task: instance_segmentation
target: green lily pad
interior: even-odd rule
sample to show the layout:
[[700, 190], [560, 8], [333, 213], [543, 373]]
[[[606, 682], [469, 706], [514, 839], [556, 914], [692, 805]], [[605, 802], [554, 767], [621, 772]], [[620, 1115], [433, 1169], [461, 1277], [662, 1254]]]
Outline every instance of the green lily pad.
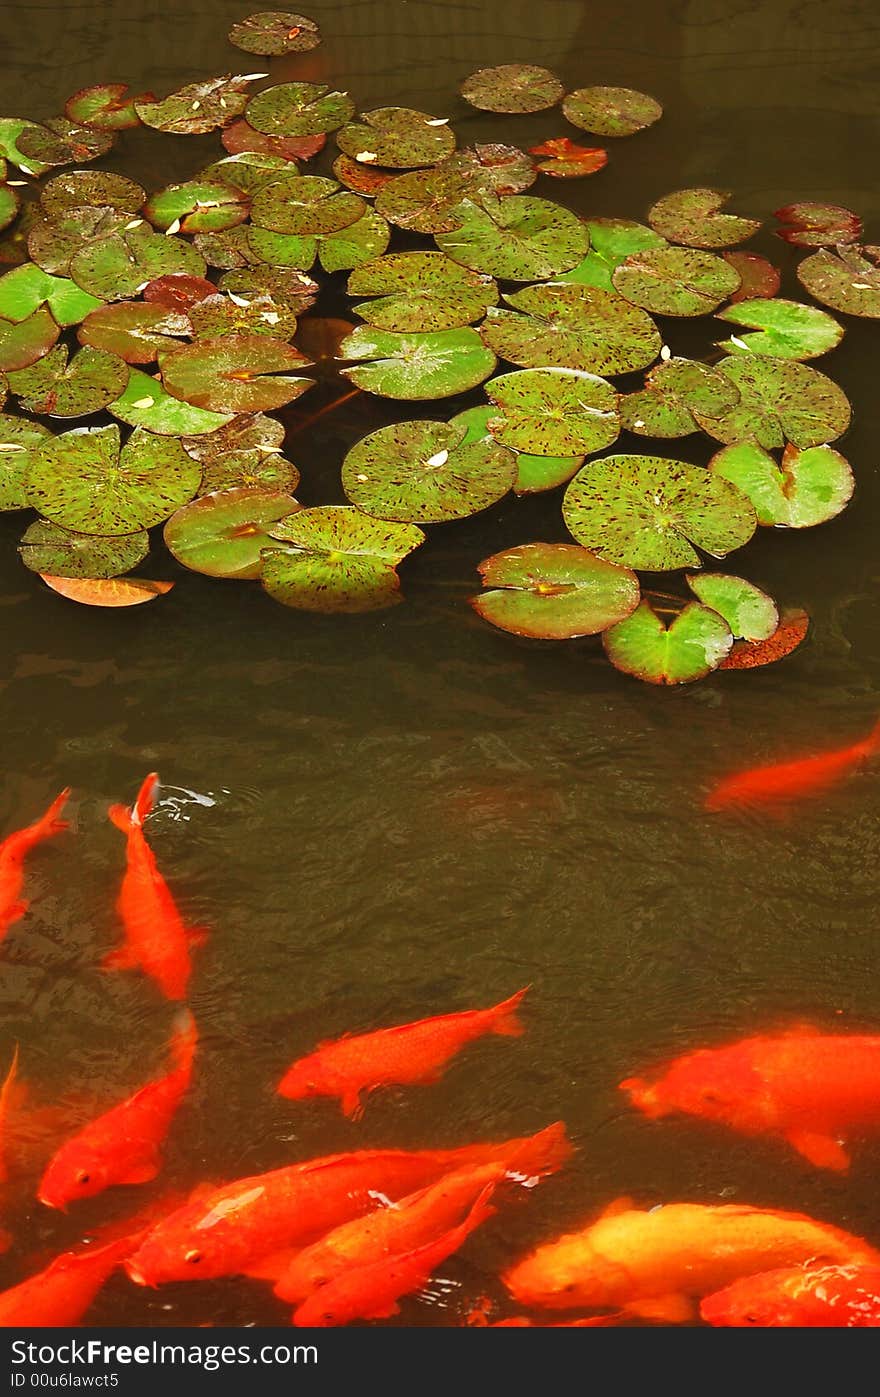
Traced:
[[833, 309], [852, 315], [870, 318], [880, 318], [880, 267], [866, 255], [868, 249], [842, 246], [833, 252], [823, 249], [803, 260], [797, 270], [797, 276], [804, 288], [817, 300]]
[[4, 183], [0, 183], [0, 230], [7, 228], [14, 221], [18, 214], [20, 206], [20, 197], [15, 189]]
[[267, 293], [276, 300], [284, 302], [295, 313], [303, 312], [313, 304], [318, 294], [318, 286], [312, 279], [297, 270], [265, 265], [257, 265], [250, 267], [230, 270], [224, 273], [219, 282], [220, 291], [242, 296]]
[[149, 552], [149, 534], [143, 530], [122, 536], [106, 537], [76, 533], [50, 521], [41, 519], [33, 522], [26, 531], [19, 546], [19, 553], [25, 565], [34, 572], [69, 578], [105, 579], [122, 575], [141, 563]]
[[569, 485], [563, 503], [563, 518], [575, 540], [610, 561], [650, 572], [702, 565], [697, 548], [717, 558], [746, 544], [755, 532], [756, 516], [750, 501], [736, 486], [701, 467], [657, 457], [617, 455], [586, 464]]
[[732, 196], [709, 188], [698, 187], [675, 191], [654, 203], [648, 214], [648, 221], [653, 229], [668, 241], [696, 248], [708, 249], [732, 247], [746, 240], [758, 232], [761, 226], [760, 221], [719, 212]]
[[330, 272], [349, 270], [378, 257], [386, 251], [390, 238], [390, 228], [385, 219], [373, 209], [367, 208], [358, 220], [337, 232], [323, 236], [318, 241], [318, 257], [325, 271]]
[[127, 177], [112, 172], [93, 170], [74, 170], [55, 175], [46, 185], [42, 192], [40, 203], [45, 214], [54, 221], [73, 209], [106, 207], [133, 216], [139, 211], [146, 197], [143, 187]]
[[234, 294], [214, 293], [190, 309], [190, 322], [195, 339], [213, 338], [233, 334], [268, 335], [278, 339], [291, 340], [296, 332], [297, 316], [287, 303], [277, 301], [266, 292], [242, 297]]
[[400, 600], [400, 584], [395, 565], [424, 541], [424, 533], [413, 525], [378, 522], [346, 506], [319, 506], [290, 517], [273, 532], [288, 542], [288, 548], [263, 553], [263, 587], [275, 600], [297, 609], [328, 613], [363, 613], [392, 605]]
[[296, 349], [282, 340], [262, 335], [233, 334], [200, 341], [196, 344], [162, 354], [159, 360], [163, 384], [168, 392], [193, 406], [216, 412], [243, 412], [272, 410], [292, 401], [313, 385], [313, 379], [289, 376], [287, 371], [307, 365], [310, 361]]
[[71, 122], [100, 131], [116, 131], [134, 128], [141, 124], [135, 106], [137, 102], [155, 101], [154, 93], [145, 93], [129, 96], [129, 86], [124, 83], [104, 83], [83, 88], [71, 96], [65, 104], [65, 114]]
[[120, 451], [120, 430], [115, 424], [104, 427], [74, 429], [55, 437], [33, 452], [28, 478], [28, 496], [31, 504], [48, 519], [76, 532], [112, 536], [134, 533], [160, 523], [197, 492], [202, 470], [177, 441], [159, 437], [138, 428]]
[[760, 298], [735, 304], [716, 314], [717, 318], [741, 326], [755, 327], [757, 333], [734, 336], [720, 345], [729, 353], [746, 352], [788, 359], [805, 360], [821, 356], [837, 346], [843, 337], [843, 327], [823, 310], [788, 300]]
[[292, 268], [300, 270], [308, 270], [313, 266], [317, 257], [319, 242], [318, 236], [295, 235], [272, 232], [266, 229], [252, 226], [247, 231], [247, 240], [256, 265], [261, 261], [267, 263], [273, 268]]
[[516, 146], [499, 143], [479, 142], [455, 151], [445, 158], [438, 168], [439, 172], [452, 172], [465, 176], [470, 187], [470, 197], [477, 200], [484, 194], [503, 196], [522, 193], [536, 182], [537, 172], [535, 163], [526, 152]]
[[248, 104], [247, 89], [252, 76], [233, 76], [228, 74], [184, 86], [160, 101], [135, 101], [135, 111], [143, 124], [168, 133], [193, 135], [206, 133], [226, 125], [242, 114]]
[[492, 201], [484, 195], [484, 207], [466, 199], [455, 211], [461, 226], [436, 237], [437, 247], [455, 261], [487, 275], [514, 281], [528, 281], [548, 278], [573, 267], [582, 259], [589, 246], [589, 234], [577, 216], [552, 202], [527, 196], [514, 196]]
[[21, 407], [32, 413], [67, 418], [93, 414], [105, 408], [123, 392], [128, 379], [128, 366], [116, 355], [97, 348], [86, 347], [78, 351], [68, 363], [69, 350], [65, 344], [59, 344], [35, 364], [9, 374], [9, 388], [19, 397]]
[[52, 434], [45, 426], [20, 417], [0, 415], [0, 510], [4, 511], [29, 508], [26, 485], [31, 453]]
[[411, 400], [446, 397], [466, 391], [484, 381], [497, 365], [494, 354], [484, 346], [476, 329], [464, 328], [417, 334], [400, 334], [361, 325], [345, 338], [340, 347], [339, 358], [366, 361], [341, 371], [357, 387], [380, 396]]
[[461, 221], [457, 214], [458, 205], [472, 194], [472, 184], [467, 174], [442, 167], [412, 171], [391, 178], [376, 195], [376, 211], [396, 226], [421, 234], [434, 234], [448, 232], [461, 226]]
[[782, 447], [786, 439], [802, 448], [822, 444], [838, 438], [849, 425], [851, 411], [848, 399], [837, 385], [823, 374], [805, 364], [755, 355], [738, 355], [722, 361], [717, 368], [734, 383], [740, 394], [739, 403], [718, 417], [699, 412], [694, 413], [699, 424], [707, 434], [724, 443], [753, 440], [768, 449]]
[[375, 164], [388, 168], [410, 169], [435, 164], [455, 149], [455, 137], [445, 118], [437, 118], [412, 108], [388, 106], [361, 113], [360, 121], [345, 125], [336, 135], [337, 145], [347, 155], [360, 163]]
[[489, 427], [496, 440], [514, 450], [541, 456], [561, 456], [593, 453], [611, 445], [619, 434], [618, 394], [611, 384], [600, 377], [583, 371], [563, 368], [542, 368], [517, 371], [496, 377], [486, 385], [486, 395], [498, 410], [489, 420]]
[[478, 564], [484, 587], [491, 589], [469, 599], [472, 607], [483, 619], [508, 632], [537, 639], [560, 640], [603, 632], [632, 613], [640, 601], [639, 581], [631, 570], [608, 563], [577, 545], [532, 543], [498, 553]]
[[361, 439], [347, 452], [342, 469], [342, 487], [348, 499], [364, 513], [382, 519], [420, 523], [434, 523], [469, 517], [497, 502], [513, 487], [516, 461], [511, 453], [493, 441], [484, 439], [465, 445], [465, 429], [460, 425], [431, 421], [409, 421], [383, 427]]
[[801, 201], [779, 208], [774, 215], [783, 225], [777, 232], [777, 236], [792, 245], [827, 247], [859, 242], [863, 231], [862, 222], [858, 215], [847, 209], [836, 205], [817, 202]]
[[631, 255], [612, 272], [612, 282], [615, 289], [629, 301], [652, 313], [680, 317], [702, 315], [712, 311], [735, 291], [740, 283], [739, 275], [731, 265], [712, 253], [683, 248], [664, 247], [648, 249]]
[[46, 273], [66, 277], [71, 261], [84, 245], [96, 238], [123, 231], [132, 216], [104, 206], [72, 209], [61, 212], [57, 218], [40, 220], [34, 224], [28, 236], [28, 251], [33, 262]]
[[580, 129], [608, 137], [620, 137], [630, 135], [651, 125], [662, 116], [662, 106], [651, 96], [634, 90], [620, 87], [593, 86], [574, 90], [563, 99], [562, 110], [567, 120]]
[[130, 364], [149, 363], [155, 361], [160, 351], [169, 348], [169, 341], [176, 337], [188, 337], [192, 332], [192, 327], [186, 315], [162, 305], [136, 302], [120, 302], [101, 306], [84, 319], [78, 330], [78, 338], [81, 344], [107, 351]]
[[240, 189], [224, 183], [194, 180], [181, 184], [171, 185], [150, 197], [144, 208], [144, 214], [156, 228], [173, 232], [193, 233], [207, 231], [221, 231], [238, 225], [247, 219], [249, 211], [248, 196]]
[[186, 314], [192, 307], [215, 293], [216, 287], [207, 279], [183, 273], [171, 273], [154, 279], [143, 289], [143, 298], [145, 302], [161, 306], [170, 311]]
[[42, 307], [26, 319], [18, 323], [0, 319], [0, 373], [19, 370], [34, 364], [49, 352], [58, 339], [61, 331], [47, 308]]
[[191, 570], [217, 578], [254, 579], [261, 575], [261, 551], [270, 544], [269, 531], [271, 526], [301, 507], [291, 495], [252, 487], [243, 487], [204, 494], [177, 510], [166, 522], [163, 535], [167, 548], [179, 562]]
[[321, 43], [319, 28], [314, 20], [294, 13], [271, 11], [256, 13], [233, 25], [228, 36], [230, 42], [243, 51], [263, 56], [281, 56], [289, 53], [310, 51]]
[[853, 493], [854, 481], [850, 466], [844, 457], [830, 446], [822, 445], [801, 450], [789, 443], [786, 447], [780, 464], [763, 448], [749, 441], [725, 447], [714, 456], [708, 465], [710, 470], [735, 484], [752, 502], [760, 525], [796, 528], [812, 527], [835, 517], [845, 508]]
[[22, 119], [9, 117], [0, 119], [0, 158], [7, 160], [25, 174], [39, 177], [52, 167], [24, 155], [16, 143], [27, 128], [36, 127], [36, 123]]
[[221, 139], [224, 148], [231, 154], [253, 152], [280, 157], [291, 164], [291, 172], [296, 172], [292, 162], [311, 158], [321, 150], [327, 142], [325, 133], [296, 136], [274, 136], [255, 130], [246, 119], [239, 119], [222, 130]]
[[730, 300], [734, 303], [760, 298], [771, 298], [776, 296], [781, 284], [781, 275], [780, 270], [762, 256], [754, 253], [741, 251], [727, 251], [722, 254], [723, 259], [737, 272], [741, 279], [740, 287], [731, 295]]
[[399, 177], [390, 172], [361, 164], [341, 152], [332, 163], [333, 176], [343, 185], [350, 190], [365, 198], [374, 198], [389, 183]]
[[[224, 466], [249, 465], [254, 455], [272, 460], [281, 454], [285, 437], [285, 430], [282, 423], [261, 413], [237, 414], [225, 424], [206, 434], [182, 437], [182, 443], [187, 452], [202, 465], [204, 472], [203, 485], [215, 466], [220, 470]], [[224, 488], [218, 484], [212, 488]]]
[[677, 438], [699, 430], [693, 411], [700, 411], [719, 416], [739, 402], [739, 391], [729, 378], [704, 364], [684, 359], [673, 358], [661, 363], [646, 377], [645, 388], [627, 395], [620, 402], [620, 414], [623, 427], [638, 435], [665, 438]]
[[595, 219], [587, 222], [590, 241], [590, 248], [583, 260], [570, 270], [560, 275], [559, 280], [576, 282], [613, 292], [612, 272], [632, 254], [651, 248], [666, 247], [666, 241], [647, 226], [629, 220]]
[[719, 668], [726, 669], [749, 669], [777, 662], [793, 652], [805, 640], [809, 627], [809, 616], [803, 609], [786, 609], [781, 615], [777, 629], [769, 639], [764, 641], [737, 640]]
[[289, 160], [277, 155], [258, 152], [243, 152], [228, 155], [203, 168], [196, 177], [197, 181], [216, 183], [239, 190], [250, 199], [256, 191], [284, 174], [296, 176], [298, 172], [296, 165]]
[[81, 289], [105, 301], [128, 300], [139, 294], [146, 284], [162, 275], [177, 272], [203, 277], [206, 267], [205, 261], [196, 249], [179, 238], [157, 234], [144, 223], [126, 231], [95, 239], [84, 246], [71, 260], [70, 273], [73, 280]]
[[615, 293], [571, 282], [546, 285], [528, 287], [504, 298], [515, 311], [490, 308], [480, 332], [484, 341], [499, 357], [528, 368], [538, 368], [550, 365], [583, 370], [602, 375], [615, 375], [646, 367], [656, 359], [663, 341], [651, 317]]
[[28, 124], [22, 131], [18, 141], [19, 150], [31, 164], [35, 161], [44, 166], [56, 166], [64, 164], [82, 164], [100, 158], [112, 148], [114, 137], [112, 132], [98, 130], [69, 121], [66, 117], [54, 117], [39, 125]]
[[40, 307], [46, 306], [59, 326], [63, 328], [77, 323], [102, 303], [68, 279], [51, 276], [33, 264], [24, 264], [0, 276], [0, 316], [14, 322], [23, 322], [30, 319]]
[[765, 641], [775, 633], [779, 623], [779, 615], [773, 599], [750, 582], [737, 576], [713, 573], [687, 575], [688, 585], [702, 604], [717, 612], [726, 622], [734, 638], [752, 641]]
[[531, 113], [541, 111], [556, 105], [564, 94], [564, 85], [549, 69], [533, 65], [514, 63], [478, 70], [463, 81], [460, 90], [465, 100], [480, 110], [508, 113]]
[[255, 265], [261, 260], [250, 245], [249, 236], [254, 230], [244, 224], [218, 233], [202, 233], [195, 236], [195, 247], [208, 265], [226, 271]]
[[300, 472], [296, 466], [279, 454], [265, 454], [256, 450], [231, 452], [225, 456], [214, 458], [205, 468], [199, 495], [241, 488], [256, 488], [262, 491], [292, 495], [300, 481]]
[[693, 682], [704, 677], [719, 666], [731, 650], [733, 638], [728, 625], [717, 612], [696, 602], [688, 604], [667, 627], [648, 602], [643, 601], [631, 616], [604, 633], [603, 646], [611, 663], [623, 672], [650, 683], [668, 685]]
[[363, 200], [349, 191], [342, 190], [336, 181], [322, 177], [289, 175], [281, 177], [260, 189], [254, 197], [251, 215], [254, 226], [285, 235], [312, 236], [333, 233], [357, 221], [367, 209]]
[[131, 368], [125, 392], [108, 406], [108, 411], [116, 418], [134, 427], [142, 427], [157, 435], [179, 437], [213, 432], [228, 423], [233, 414], [207, 411], [183, 402], [166, 392], [158, 378], [153, 378], [135, 368]]
[[368, 323], [378, 328], [398, 332], [420, 332], [460, 327], [483, 318], [488, 307], [498, 301], [498, 289], [493, 279], [463, 267], [440, 252], [410, 252], [393, 254], [362, 264], [348, 279], [348, 294], [372, 296], [380, 299], [357, 303], [352, 309]]
[[354, 113], [354, 103], [347, 93], [330, 90], [327, 84], [292, 82], [267, 89], [252, 97], [247, 108], [247, 122], [257, 131], [273, 136], [311, 136], [334, 131], [348, 123]]
[[[582, 455], [564, 457], [538, 456], [523, 452], [512, 452], [516, 460], [516, 476], [513, 487], [514, 493], [520, 495], [547, 491], [567, 482], [577, 472], [584, 460]], [[465, 445], [482, 440], [494, 440], [488, 426], [489, 420], [497, 415], [496, 409], [490, 404], [467, 409], [450, 419], [450, 425], [466, 427], [466, 434], [461, 444]]]

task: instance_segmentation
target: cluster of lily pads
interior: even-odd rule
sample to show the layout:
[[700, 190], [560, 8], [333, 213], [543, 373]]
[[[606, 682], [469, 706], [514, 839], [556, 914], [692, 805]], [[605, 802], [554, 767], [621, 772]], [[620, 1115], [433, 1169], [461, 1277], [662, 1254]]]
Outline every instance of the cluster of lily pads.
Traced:
[[[841, 389], [809, 363], [838, 345], [845, 328], [826, 308], [779, 297], [780, 273], [765, 257], [738, 249], [761, 225], [727, 210], [728, 194], [705, 188], [678, 190], [655, 202], [645, 224], [614, 218], [583, 219], [555, 201], [527, 193], [541, 174], [564, 181], [600, 171], [608, 151], [560, 136], [528, 149], [490, 143], [458, 148], [449, 119], [394, 105], [357, 114], [349, 94], [298, 80], [254, 90], [263, 73], [195, 82], [160, 100], [113, 82], [79, 91], [47, 122], [0, 118], [0, 262], [0, 407], [10, 395], [16, 410], [0, 415], [0, 509], [38, 511], [19, 544], [22, 560], [62, 594], [92, 605], [128, 605], [158, 596], [173, 584], [129, 575], [147, 558], [154, 528], [181, 565], [216, 578], [259, 579], [269, 595], [294, 609], [363, 612], [400, 600], [399, 563], [425, 540], [424, 527], [469, 517], [504, 498], [565, 487], [561, 514], [574, 543], [528, 542], [482, 561], [475, 612], [500, 629], [545, 641], [600, 634], [612, 664], [653, 683], [687, 683], [719, 667], [750, 667], [788, 654], [807, 633], [804, 612], [783, 612], [749, 580], [703, 568], [746, 544], [758, 527], [806, 528], [835, 517], [853, 494], [851, 466], [831, 444], [847, 430], [851, 408]], [[341, 468], [346, 504], [302, 508], [294, 496], [300, 472], [283, 454], [285, 429], [276, 414], [313, 385], [311, 347], [321, 339], [316, 266], [329, 277], [344, 271], [358, 324], [334, 346], [341, 373], [358, 391], [407, 402], [446, 400], [483, 386], [485, 404], [381, 427], [350, 447]], [[796, 276], [815, 302], [846, 315], [880, 317], [880, 249], [863, 244], [859, 217], [836, 206], [800, 202], [778, 211], [780, 239], [809, 251]], [[480, 70], [463, 82], [462, 97], [480, 110], [524, 114], [556, 107], [570, 127], [610, 140], [640, 132], [662, 114], [652, 96], [599, 85], [568, 92], [547, 68], [518, 64]], [[107, 154], [119, 133], [139, 124], [182, 135], [219, 131], [225, 153], [189, 180], [150, 194], [124, 175], [81, 167]], [[231, 43], [260, 56], [306, 51], [321, 41], [314, 20], [268, 11], [233, 26]], [[610, 451], [623, 433], [666, 442], [702, 431], [717, 448], [705, 467], [650, 453]], [[665, 339], [677, 319], [714, 314], [727, 333], [702, 361], [673, 355]], [[329, 176], [301, 173], [333, 134], [338, 151]], [[657, 574], [684, 572], [680, 593], [656, 590]], [[49, 175], [37, 198], [32, 181]]]

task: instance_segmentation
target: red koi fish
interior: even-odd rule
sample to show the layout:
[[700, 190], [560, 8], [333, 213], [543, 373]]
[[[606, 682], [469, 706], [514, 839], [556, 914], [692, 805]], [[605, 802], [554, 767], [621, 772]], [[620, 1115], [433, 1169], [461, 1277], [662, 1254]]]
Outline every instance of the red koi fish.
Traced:
[[144, 1183], [153, 1180], [161, 1170], [160, 1149], [175, 1114], [190, 1084], [198, 1031], [188, 1011], [175, 1033], [170, 1047], [176, 1064], [167, 1075], [150, 1083], [118, 1105], [88, 1124], [60, 1147], [45, 1170], [37, 1195], [42, 1204], [63, 1210], [70, 1202], [94, 1196], [111, 1186]]
[[344, 1114], [357, 1119], [363, 1111], [359, 1095], [382, 1086], [432, 1083], [438, 1081], [447, 1062], [469, 1043], [486, 1034], [513, 1037], [522, 1035], [523, 1028], [515, 1013], [528, 990], [528, 986], [496, 1006], [483, 1010], [471, 1010], [422, 1020], [361, 1035], [352, 1035], [319, 1044], [315, 1052], [294, 1062], [276, 1088], [278, 1094], [295, 1101], [318, 1096], [340, 1097]]
[[235, 1181], [194, 1200], [159, 1221], [127, 1265], [128, 1274], [137, 1284], [154, 1285], [164, 1282], [253, 1273], [263, 1279], [279, 1279], [298, 1250], [348, 1220], [368, 1212], [383, 1199], [400, 1198], [431, 1183], [452, 1170], [496, 1162], [525, 1180], [556, 1172], [573, 1152], [562, 1123], [557, 1122], [533, 1136], [445, 1150], [367, 1150], [315, 1159]]
[[69, 828], [69, 823], [58, 818], [70, 795], [70, 788], [65, 788], [36, 822], [9, 835], [0, 843], [0, 941], [4, 938], [10, 926], [22, 917], [30, 904], [19, 898], [24, 876], [23, 864], [26, 856], [37, 844]]
[[186, 928], [143, 832], [143, 821], [152, 809], [159, 776], [152, 772], [146, 777], [131, 811], [120, 805], [110, 806], [109, 818], [127, 837], [127, 864], [117, 904], [125, 929], [124, 945], [107, 955], [102, 963], [106, 969], [140, 969], [155, 981], [167, 999], [176, 1000], [185, 998], [191, 971], [190, 948], [204, 943], [205, 930]]
[[619, 1084], [637, 1108], [654, 1119], [678, 1112], [720, 1122], [747, 1135], [779, 1135], [815, 1166], [845, 1172], [851, 1162], [843, 1143], [849, 1133], [880, 1132], [880, 1036], [823, 1034], [810, 1028], [796, 1028], [782, 1035], [748, 1038], [721, 1048], [696, 1050], [674, 1061], [651, 1082], [634, 1076]]
[[744, 1278], [704, 1299], [700, 1307], [701, 1319], [714, 1326], [737, 1327], [880, 1327], [880, 1265], [831, 1265], [783, 1268]]
[[0, 1294], [0, 1327], [63, 1327], [77, 1325], [112, 1272], [135, 1250], [144, 1232], [140, 1231], [102, 1246], [95, 1246], [62, 1253], [44, 1270]]
[[400, 1297], [422, 1289], [429, 1281], [436, 1267], [461, 1247], [472, 1231], [496, 1212], [489, 1202], [495, 1185], [489, 1184], [483, 1190], [462, 1223], [427, 1244], [406, 1253], [392, 1255], [344, 1271], [305, 1300], [293, 1314], [293, 1324], [303, 1327], [323, 1327], [343, 1325], [359, 1319], [384, 1319], [398, 1313]]
[[705, 810], [716, 812], [733, 807], [782, 805], [826, 789], [856, 770], [880, 750], [880, 722], [866, 738], [843, 749], [791, 761], [759, 767], [724, 778], [709, 791], [704, 803]]
[[9, 1175], [8, 1162], [6, 1156], [6, 1143], [7, 1123], [16, 1079], [19, 1054], [18, 1046], [16, 1043], [11, 1064], [0, 1090], [0, 1183], [7, 1182]]

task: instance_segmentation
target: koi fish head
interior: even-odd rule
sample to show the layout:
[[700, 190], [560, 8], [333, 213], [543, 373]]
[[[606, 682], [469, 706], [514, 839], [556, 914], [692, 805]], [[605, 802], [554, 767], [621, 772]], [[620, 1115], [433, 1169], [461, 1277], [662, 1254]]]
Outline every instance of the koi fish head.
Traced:
[[583, 1234], [575, 1234], [538, 1248], [503, 1276], [504, 1283], [513, 1297], [522, 1305], [559, 1309], [609, 1307], [625, 1303], [631, 1278], [625, 1270], [597, 1252]]
[[164, 1282], [211, 1279], [234, 1274], [243, 1269], [252, 1258], [254, 1235], [244, 1223], [243, 1214], [248, 1205], [262, 1196], [264, 1189], [258, 1186], [217, 1192], [202, 1201], [191, 1202], [171, 1213], [157, 1224], [126, 1263], [126, 1270], [131, 1280], [140, 1285], [155, 1286]]
[[318, 1243], [313, 1246], [307, 1247], [293, 1258], [274, 1288], [275, 1295], [290, 1304], [299, 1304], [326, 1285], [339, 1271], [339, 1257], [334, 1258], [337, 1263], [335, 1269], [327, 1256], [322, 1253], [322, 1246]]
[[[708, 1324], [718, 1327], [797, 1327], [803, 1324], [802, 1307], [788, 1291], [783, 1281], [791, 1279], [792, 1270], [773, 1271], [742, 1278], [702, 1300], [700, 1307], [701, 1318]], [[801, 1276], [799, 1269], [794, 1275]]]
[[87, 1147], [73, 1141], [62, 1147], [51, 1160], [40, 1183], [37, 1195], [40, 1202], [49, 1207], [64, 1211], [69, 1203], [92, 1197], [102, 1192], [113, 1182], [107, 1160]]
[[760, 1128], [762, 1091], [760, 1081], [749, 1064], [741, 1058], [721, 1051], [696, 1051], [673, 1063], [664, 1074], [652, 1082], [636, 1077], [621, 1081], [620, 1089], [627, 1092], [633, 1105], [652, 1120], [674, 1113], [681, 1113], [723, 1123], [746, 1133]]
[[276, 1089], [277, 1094], [292, 1100], [303, 1100], [323, 1096], [333, 1096], [339, 1094], [339, 1084], [331, 1081], [322, 1063], [320, 1050], [293, 1063], [279, 1083]]

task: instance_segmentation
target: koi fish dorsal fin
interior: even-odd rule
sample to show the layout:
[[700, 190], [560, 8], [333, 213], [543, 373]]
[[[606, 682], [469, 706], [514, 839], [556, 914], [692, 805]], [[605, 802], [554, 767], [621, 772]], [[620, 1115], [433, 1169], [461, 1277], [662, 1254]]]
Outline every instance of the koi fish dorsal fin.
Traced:
[[158, 774], [154, 772], [147, 775], [139, 791], [133, 808], [131, 817], [134, 824], [140, 826], [153, 808], [155, 800], [155, 795], [159, 782]]
[[58, 818], [71, 794], [71, 787], [65, 787], [46, 810], [39, 822], [42, 831], [46, 834], [60, 833], [69, 829], [69, 822]]
[[121, 804], [113, 804], [108, 809], [108, 817], [113, 825], [126, 835], [130, 833], [134, 826], [129, 809]]
[[785, 1137], [796, 1151], [818, 1168], [825, 1168], [840, 1172], [846, 1172], [850, 1165], [850, 1156], [840, 1142], [830, 1136], [814, 1132], [793, 1130], [785, 1133]]
[[642, 1211], [632, 1197], [627, 1195], [622, 1195], [609, 1203], [597, 1216], [596, 1220], [600, 1221], [615, 1217], [627, 1212], [636, 1211]]

